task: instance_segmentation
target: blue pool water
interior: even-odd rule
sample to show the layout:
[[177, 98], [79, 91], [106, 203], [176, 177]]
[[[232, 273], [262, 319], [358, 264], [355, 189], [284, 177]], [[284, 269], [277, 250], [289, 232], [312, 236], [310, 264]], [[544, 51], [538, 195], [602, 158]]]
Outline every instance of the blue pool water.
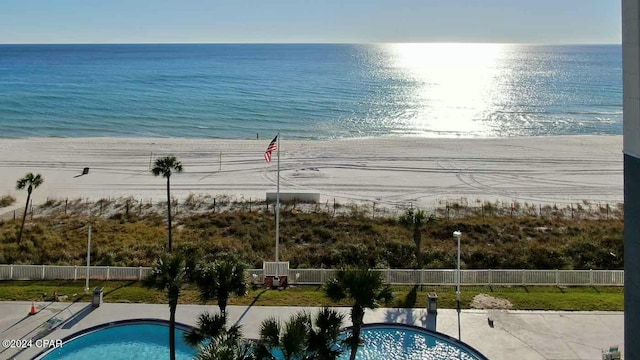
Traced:
[[[47, 354], [41, 360], [152, 360], [169, 358], [168, 335], [168, 326], [157, 324], [128, 324], [101, 329], [86, 334], [66, 343], [61, 347]], [[188, 360], [193, 358], [196, 352], [183, 341], [183, 330], [176, 329], [176, 360]]]
[[[105, 328], [82, 335], [66, 343], [62, 347], [51, 352], [40, 358], [40, 360], [145, 360], [165, 359], [169, 357], [169, 350], [167, 344], [168, 329], [166, 325], [156, 324], [127, 324]], [[365, 326], [362, 333], [364, 344], [359, 350], [356, 359], [361, 360], [484, 360], [487, 359], [471, 348], [444, 335], [425, 331], [416, 327], [387, 324], [370, 324]], [[177, 330], [176, 343], [176, 360], [192, 359], [197, 352], [183, 341], [183, 330]], [[349, 359], [349, 352], [347, 348], [339, 359], [344, 360]], [[281, 352], [273, 354], [279, 359], [283, 358]]]
[[[428, 332], [410, 328], [391, 325], [376, 325], [363, 328], [364, 346], [359, 349], [356, 359], [361, 360], [454, 360], [480, 360], [485, 358], [470, 349], [464, 350], [462, 346], [444, 336], [436, 336]], [[350, 354], [346, 350], [341, 359], [348, 359]]]
[[[356, 359], [360, 360], [485, 360], [486, 358], [473, 349], [453, 339], [441, 334], [431, 333], [419, 328], [411, 326], [388, 324], [366, 324], [362, 331], [363, 345], [359, 348]], [[339, 360], [348, 360], [350, 353], [348, 348], [344, 348]], [[285, 359], [283, 354], [277, 349], [274, 355], [279, 360]]]

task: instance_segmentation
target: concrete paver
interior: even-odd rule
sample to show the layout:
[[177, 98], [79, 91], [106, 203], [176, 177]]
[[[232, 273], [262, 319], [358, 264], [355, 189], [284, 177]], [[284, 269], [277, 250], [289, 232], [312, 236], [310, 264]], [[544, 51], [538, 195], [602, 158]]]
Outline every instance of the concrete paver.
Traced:
[[[623, 312], [559, 312], [529, 311], [464, 310], [461, 314], [461, 330], [462, 340], [475, 348], [490, 359], [501, 360], [511, 360], [515, 358], [522, 360], [601, 360], [601, 349], [617, 344], [623, 349]], [[49, 339], [61, 339], [76, 332], [96, 325], [124, 319], [145, 318], [169, 319], [169, 309], [167, 304], [104, 304], [94, 309], [87, 303], [39, 303], [40, 312], [32, 316], [27, 316], [31, 302], [0, 302], [0, 339], [31, 338], [39, 332], [46, 321], [55, 318], [62, 320], [62, 324], [45, 337]], [[302, 309], [315, 313], [319, 308], [243, 306], [228, 306], [229, 322], [242, 324], [245, 336], [256, 339], [262, 321], [272, 315], [283, 320]], [[366, 312], [365, 322], [391, 322], [425, 326], [426, 310], [422, 308], [410, 309], [382, 308]], [[194, 326], [200, 313], [205, 311], [216, 312], [218, 306], [192, 305], [178, 305], [177, 321]], [[456, 310], [451, 309], [438, 309], [438, 331], [456, 338], [458, 334]], [[0, 349], [0, 359], [29, 359], [42, 350], [33, 348], [20, 352], [15, 349]], [[487, 319], [490, 315], [494, 320], [494, 326], [490, 328]], [[347, 315], [347, 326], [349, 308], [337, 308]]]

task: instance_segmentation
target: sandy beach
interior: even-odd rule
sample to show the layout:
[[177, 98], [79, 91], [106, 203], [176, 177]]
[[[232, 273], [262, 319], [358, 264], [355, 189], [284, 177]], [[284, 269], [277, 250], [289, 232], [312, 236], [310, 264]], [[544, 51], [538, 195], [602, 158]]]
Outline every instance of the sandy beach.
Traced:
[[[409, 205], [431, 208], [448, 201], [495, 201], [561, 205], [585, 201], [604, 203], [623, 202], [622, 136], [568, 136], [555, 137], [476, 139], [390, 138], [315, 141], [283, 139], [280, 145], [281, 191], [313, 191], [321, 193], [321, 201], [356, 202], [374, 202], [383, 206]], [[160, 200], [166, 199], [166, 181], [150, 174], [150, 163], [157, 157], [175, 154], [184, 165], [184, 172], [171, 177], [173, 197], [184, 198], [191, 194], [229, 195], [237, 198], [264, 200], [266, 191], [276, 190], [276, 154], [271, 165], [265, 162], [263, 155], [270, 139], [252, 140], [161, 138], [30, 138], [0, 140], [0, 195], [12, 194], [17, 200], [14, 207], [21, 206], [27, 192], [15, 190], [16, 180], [28, 172], [41, 173], [46, 182], [33, 193], [34, 204], [44, 203], [48, 198], [97, 199], [108, 197], [132, 196], [136, 198]], [[88, 175], [77, 177], [85, 166], [91, 168]]]

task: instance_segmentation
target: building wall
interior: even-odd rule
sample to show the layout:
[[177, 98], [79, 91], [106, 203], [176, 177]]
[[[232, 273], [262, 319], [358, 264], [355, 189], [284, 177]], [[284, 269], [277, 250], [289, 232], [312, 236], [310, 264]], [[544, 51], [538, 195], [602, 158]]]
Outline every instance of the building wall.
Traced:
[[624, 232], [625, 296], [624, 304], [625, 312], [625, 359], [640, 359], [640, 303], [640, 27], [639, 0], [622, 0], [622, 31], [623, 53], [623, 72], [624, 170], [624, 205], [625, 213]]

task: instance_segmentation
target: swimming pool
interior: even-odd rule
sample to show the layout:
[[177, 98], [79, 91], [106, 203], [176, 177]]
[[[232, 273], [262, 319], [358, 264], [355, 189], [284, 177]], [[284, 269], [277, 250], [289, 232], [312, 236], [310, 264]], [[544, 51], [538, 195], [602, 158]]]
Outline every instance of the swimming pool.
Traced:
[[[39, 360], [147, 360], [164, 359], [169, 357], [168, 340], [168, 323], [157, 320], [128, 320], [84, 330], [80, 335], [75, 334], [66, 339], [64, 345], [35, 358]], [[356, 360], [488, 360], [484, 356], [471, 347], [448, 336], [435, 332], [431, 332], [419, 327], [399, 324], [378, 323], [364, 325], [362, 332], [364, 343], [358, 351]], [[176, 360], [191, 360], [197, 352], [183, 341], [183, 335], [188, 327], [180, 324], [176, 330]], [[349, 350], [345, 348], [340, 360], [349, 359]], [[279, 351], [274, 354], [279, 360], [283, 357]]]
[[[168, 325], [164, 322], [138, 321], [134, 323], [130, 322], [119, 323], [89, 331], [64, 343], [62, 347], [55, 349], [36, 359], [45, 360], [126, 360], [169, 359], [168, 334]], [[184, 329], [176, 328], [176, 360], [190, 360], [196, 355], [196, 350], [187, 345], [183, 340]]]
[[[423, 328], [401, 324], [381, 323], [365, 324], [362, 331], [363, 345], [359, 348], [356, 356], [356, 360], [488, 360], [482, 354], [468, 345], [446, 335], [440, 333], [428, 331]], [[343, 346], [343, 352], [338, 360], [349, 360], [350, 350]], [[275, 350], [274, 355], [277, 360], [283, 360], [284, 356], [281, 351]], [[343, 332], [342, 338], [348, 334]]]
[[[486, 360], [486, 358], [475, 349], [446, 335], [428, 331], [420, 327], [397, 324], [380, 323], [376, 324], [367, 324], [363, 327], [362, 334], [365, 344], [359, 349], [356, 359], [361, 360], [452, 360]], [[349, 355], [348, 348], [341, 358], [348, 359]]]

